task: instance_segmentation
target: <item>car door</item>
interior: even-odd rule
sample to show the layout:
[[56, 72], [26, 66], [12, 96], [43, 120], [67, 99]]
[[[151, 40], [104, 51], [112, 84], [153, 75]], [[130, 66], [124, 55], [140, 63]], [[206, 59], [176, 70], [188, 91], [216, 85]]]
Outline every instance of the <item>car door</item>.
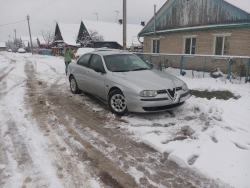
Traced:
[[86, 54], [82, 56], [78, 59], [77, 64], [78, 65], [76, 70], [75, 71], [74, 75], [77, 82], [78, 86], [80, 90], [88, 92], [88, 88], [86, 82], [86, 78], [88, 63], [91, 56], [91, 54]]
[[[90, 60], [89, 64], [89, 68], [87, 74], [87, 86], [90, 92], [91, 93], [100, 97], [104, 99], [106, 98], [105, 95], [105, 83], [106, 75], [103, 63], [101, 56], [97, 55], [98, 54], [93, 54]], [[101, 72], [96, 72], [95, 69], [98, 68], [100, 68], [98, 69], [103, 71]]]

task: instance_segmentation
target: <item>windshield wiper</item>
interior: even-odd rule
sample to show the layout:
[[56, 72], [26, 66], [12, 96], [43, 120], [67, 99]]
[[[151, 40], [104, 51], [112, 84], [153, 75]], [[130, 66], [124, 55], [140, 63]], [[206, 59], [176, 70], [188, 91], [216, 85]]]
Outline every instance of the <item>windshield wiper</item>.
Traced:
[[148, 70], [150, 69], [148, 68], [140, 68], [132, 70], [133, 71]]

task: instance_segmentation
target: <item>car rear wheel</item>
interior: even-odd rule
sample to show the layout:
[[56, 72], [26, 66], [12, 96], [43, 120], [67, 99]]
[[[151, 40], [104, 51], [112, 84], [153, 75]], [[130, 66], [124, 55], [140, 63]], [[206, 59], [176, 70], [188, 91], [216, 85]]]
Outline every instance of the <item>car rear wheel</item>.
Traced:
[[79, 88], [78, 87], [77, 83], [73, 75], [72, 77], [71, 75], [70, 80], [70, 86], [71, 92], [75, 94], [79, 94], [81, 92]]
[[111, 111], [115, 114], [119, 115], [123, 115], [127, 113], [128, 113], [126, 102], [125, 98], [123, 94], [120, 90], [116, 89], [112, 91], [111, 91], [109, 95], [108, 104]]

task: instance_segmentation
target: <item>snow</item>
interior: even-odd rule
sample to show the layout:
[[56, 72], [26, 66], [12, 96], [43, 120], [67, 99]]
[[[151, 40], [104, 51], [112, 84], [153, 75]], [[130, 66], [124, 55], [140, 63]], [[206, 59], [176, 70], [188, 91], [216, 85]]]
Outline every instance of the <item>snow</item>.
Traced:
[[63, 40], [66, 44], [75, 46], [77, 45], [76, 43], [76, 39], [78, 35], [80, 27], [80, 23], [76, 24], [78, 23], [58, 23], [58, 26], [60, 30], [62, 38], [63, 38]]
[[37, 39], [39, 40], [40, 44], [44, 44], [43, 45], [47, 43], [45, 41], [43, 37], [44, 36], [38, 36]]
[[[28, 47], [28, 45], [30, 42], [30, 37], [28, 36], [22, 36], [21, 39], [25, 47]], [[33, 44], [37, 44], [37, 37], [31, 37], [32, 41]]]
[[96, 49], [92, 48], [78, 48], [78, 49], [75, 55], [78, 56], [80, 56], [84, 54], [90, 52], [92, 52]]
[[[123, 46], [123, 25], [121, 24], [109, 22], [91, 21], [86, 20], [82, 20], [83, 23], [88, 31], [91, 30], [95, 30], [99, 32], [99, 35], [103, 35], [104, 39], [104, 41], [116, 42], [122, 46]], [[141, 45], [137, 38], [138, 33], [142, 30], [143, 26], [139, 25], [131, 24], [127, 24], [127, 45], [128, 47], [132, 45], [132, 43], [135, 45]], [[139, 39], [143, 42], [143, 38]]]
[[[125, 116], [122, 118], [129, 123], [125, 127], [134, 134], [134, 138], [149, 145], [160, 152], [169, 154], [168, 159], [174, 161], [180, 165], [200, 172], [210, 178], [220, 180], [234, 187], [250, 187], [250, 122], [250, 84], [234, 84], [210, 78], [193, 79], [184, 77], [178, 77], [186, 82], [190, 89], [203, 90], [228, 90], [242, 97], [237, 100], [231, 99], [227, 101], [221, 100], [214, 98], [210, 100], [192, 97], [187, 101], [185, 105], [178, 109], [174, 110], [175, 117], [168, 116], [164, 113], [160, 114]], [[195, 132], [183, 140], [175, 140], [174, 138], [181, 135], [184, 126]], [[192, 163], [196, 158], [196, 162]]]
[[0, 47], [6, 47], [6, 43], [4, 42], [0, 42]]
[[[161, 153], [167, 153], [168, 159], [174, 161], [184, 168], [188, 168], [198, 172], [209, 178], [225, 183], [226, 186], [250, 188], [250, 88], [250, 84], [233, 84], [225, 80], [209, 78], [192, 78], [179, 76], [179, 78], [186, 82], [190, 89], [205, 91], [227, 90], [237, 95], [241, 95], [238, 100], [233, 99], [225, 100], [197, 98], [193, 96], [182, 106], [176, 109], [171, 113], [133, 114], [122, 117], [123, 123], [120, 124], [121, 129], [128, 132], [130, 137], [139, 142], [142, 142], [154, 148]], [[32, 61], [40, 80], [49, 84], [53, 83], [61, 76], [61, 82], [67, 84], [67, 77], [62, 77], [64, 70], [63, 58], [26, 54], [16, 54], [4, 52], [0, 54], [0, 69], [4, 71], [0, 74], [11, 73], [1, 81], [6, 83], [6, 88], [0, 88], [0, 94], [8, 93], [1, 98], [0, 105], [0, 138], [8, 132], [7, 122], [12, 118], [18, 126], [18, 131], [26, 144], [30, 153], [38, 172], [43, 172], [44, 176], [43, 182], [53, 187], [62, 187], [60, 180], [55, 175], [55, 170], [52, 165], [51, 157], [47, 152], [48, 144], [42, 133], [39, 130], [35, 122], [28, 121], [25, 117], [29, 113], [24, 104], [25, 86], [25, 81], [27, 77], [24, 70], [26, 59]], [[13, 146], [11, 139], [7, 134], [4, 139], [8, 144], [8, 157], [11, 164], [0, 164], [0, 170], [13, 169], [10, 171], [6, 171], [6, 175], [11, 177], [8, 181], [8, 187], [21, 187], [24, 178], [23, 174], [17, 171], [17, 163], [12, 154]], [[135, 177], [137, 182], [145, 175], [131, 167], [128, 172]], [[106, 111], [101, 107], [91, 103], [91, 101], [84, 102], [91, 105], [97, 114], [101, 111]], [[92, 188], [97, 188], [101, 187], [96, 179], [91, 179], [89, 182]], [[11, 65], [5, 69], [11, 62], [5, 57], [12, 57], [10, 58], [19, 62], [15, 65]], [[109, 118], [115, 118], [114, 114], [108, 113]], [[12, 111], [12, 115], [5, 112]], [[26, 125], [29, 129], [23, 129]], [[84, 169], [84, 165], [78, 168]], [[102, 137], [93, 133], [94, 136]], [[12, 70], [13, 66], [17, 66], [16, 68]], [[114, 148], [110, 147], [111, 152]]]
[[[5, 184], [5, 187], [23, 187], [24, 183], [27, 179], [27, 175], [31, 180], [30, 187], [35, 184], [35, 187], [64, 187], [60, 178], [57, 176], [58, 170], [54, 165], [54, 160], [60, 160], [61, 154], [58, 156], [53, 153], [49, 152], [52, 144], [51, 140], [47, 140], [43, 133], [38, 126], [37, 122], [32, 118], [26, 118], [30, 115], [30, 111], [25, 104], [26, 87], [25, 86], [27, 77], [25, 71], [26, 60], [28, 59], [32, 62], [34, 67], [37, 71], [37, 76], [41, 76], [43, 81], [53, 83], [58, 76], [63, 78], [64, 66], [63, 59], [52, 57], [47, 58], [43, 56], [35, 55], [34, 56], [29, 53], [23, 54], [11, 54], [7, 53], [0, 53], [0, 65], [1, 75], [9, 75], [6, 77], [1, 77], [4, 88], [0, 88], [0, 138], [3, 138], [4, 143], [3, 147], [6, 153], [8, 160], [6, 164], [0, 164], [0, 169], [1, 173], [5, 173], [0, 177], [8, 177], [4, 180]], [[22, 157], [26, 158], [25, 154], [28, 155], [26, 159], [32, 161], [24, 170], [20, 171], [22, 165], [18, 164], [15, 152], [22, 152]], [[78, 163], [78, 167], [84, 176], [83, 182], [84, 181], [88, 180], [90, 175], [83, 169], [82, 163]], [[88, 187], [98, 188], [98, 181], [94, 180], [83, 183]], [[15, 151], [15, 147], [14, 145], [15, 139], [22, 148], [27, 149], [28, 153], [24, 151]], [[10, 134], [10, 133], [16, 129], [16, 136], [14, 141]], [[67, 146], [62, 140], [58, 140], [59, 143], [67, 148]], [[66, 150], [65, 153], [71, 155], [70, 151]], [[17, 62], [13, 64], [9, 59]], [[62, 81], [66, 82], [66, 78]], [[73, 143], [76, 140], [72, 140]]]

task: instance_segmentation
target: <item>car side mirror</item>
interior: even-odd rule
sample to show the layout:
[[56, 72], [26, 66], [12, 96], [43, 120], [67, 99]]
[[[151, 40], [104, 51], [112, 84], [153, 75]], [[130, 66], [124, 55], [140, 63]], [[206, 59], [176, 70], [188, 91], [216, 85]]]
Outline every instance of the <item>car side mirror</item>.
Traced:
[[153, 70], [154, 66], [151, 62], [149, 65], [151, 70], [152, 68]]

